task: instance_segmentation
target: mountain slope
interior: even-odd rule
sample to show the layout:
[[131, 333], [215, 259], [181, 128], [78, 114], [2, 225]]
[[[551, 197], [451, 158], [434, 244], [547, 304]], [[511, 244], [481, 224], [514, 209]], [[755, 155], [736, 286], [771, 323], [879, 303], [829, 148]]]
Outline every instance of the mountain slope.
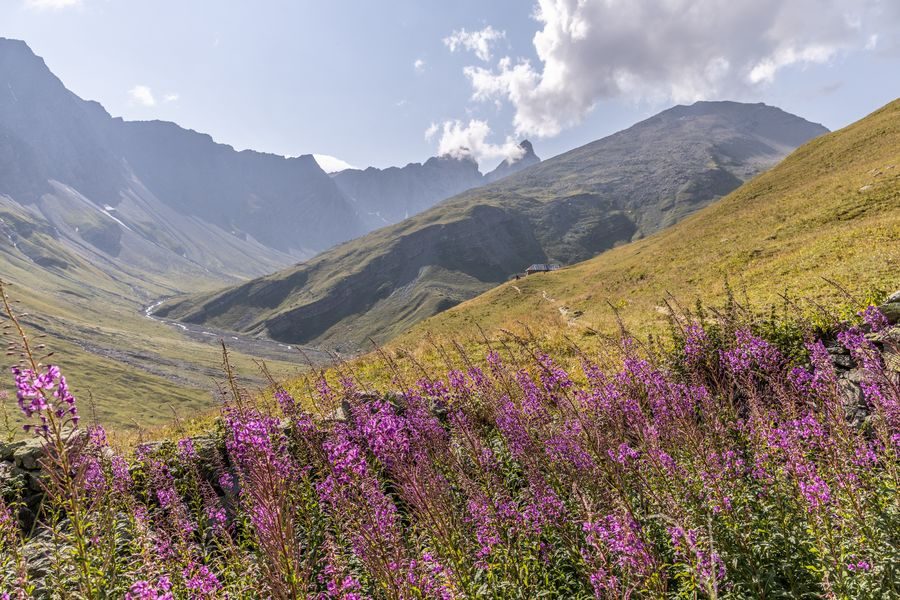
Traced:
[[[98, 414], [108, 424], [126, 425], [137, 414], [144, 425], [171, 418], [173, 410], [193, 411], [211, 403], [210, 380], [219, 372], [220, 350], [216, 345], [217, 332], [206, 329], [186, 331], [146, 317], [144, 308], [162, 297], [224, 285], [279, 268], [364, 231], [354, 211], [333, 182], [309, 156], [293, 159], [247, 151], [241, 152], [168, 122], [132, 123], [113, 118], [98, 104], [73, 95], [24, 42], [0, 38], [0, 275], [11, 297], [20, 302], [30, 331], [46, 334], [45, 342], [79, 385], [78, 394], [91, 394]], [[249, 355], [271, 358], [276, 368], [287, 367], [276, 359], [293, 359], [290, 349], [232, 338], [234, 361], [251, 374], [257, 372]]]
[[88, 257], [99, 255], [112, 269], [134, 267], [161, 276], [173, 271], [193, 279], [222, 282], [269, 271], [363, 233], [363, 227], [341, 192], [310, 156], [291, 159], [249, 151], [239, 152], [204, 135], [164, 122], [128, 122], [112, 118], [99, 104], [82, 100], [72, 93], [23, 42], [0, 39], [0, 192], [57, 227], [62, 242]]
[[159, 313], [191, 323], [205, 323], [294, 343], [326, 343], [346, 349], [361, 345], [369, 336], [384, 340], [418, 321], [489, 289], [535, 262], [577, 263], [621, 243], [658, 231], [738, 187], [745, 180], [771, 166], [802, 142], [825, 132], [824, 128], [772, 107], [724, 102], [705, 103], [671, 108], [628, 129], [540, 163], [490, 185], [466, 192], [414, 217], [335, 248], [293, 268], [214, 293], [195, 296], [165, 304]]
[[665, 326], [665, 298], [670, 295], [688, 307], [698, 298], [707, 303], [724, 300], [726, 277], [742, 298], [744, 291], [753, 303], [781, 303], [780, 294], [813, 299], [821, 306], [839, 305], [847, 300], [829, 280], [860, 296], [876, 290], [888, 293], [900, 288], [900, 99], [850, 126], [807, 143], [774, 168], [749, 182], [718, 202], [679, 223], [652, 236], [614, 249], [561, 271], [534, 276], [499, 287], [424, 322], [395, 339], [395, 346], [417, 347], [428, 334], [460, 340], [481, 338], [478, 326], [494, 334], [503, 328], [521, 330], [522, 323], [546, 339], [559, 339], [561, 333], [588, 347], [596, 330], [615, 335], [618, 315], [633, 332], [646, 335]]

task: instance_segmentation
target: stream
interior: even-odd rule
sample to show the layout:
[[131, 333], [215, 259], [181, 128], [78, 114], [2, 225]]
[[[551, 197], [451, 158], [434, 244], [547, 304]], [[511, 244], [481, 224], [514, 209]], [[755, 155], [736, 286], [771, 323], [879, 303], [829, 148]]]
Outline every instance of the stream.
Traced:
[[181, 330], [182, 334], [195, 341], [217, 346], [223, 341], [229, 349], [254, 357], [270, 360], [276, 360], [298, 364], [302, 364], [306, 362], [305, 356], [316, 365], [332, 363], [332, 359], [329, 354], [313, 347], [286, 344], [270, 339], [244, 335], [232, 331], [214, 328], [204, 325], [196, 325], [159, 317], [153, 314], [156, 308], [168, 298], [164, 298], [144, 308], [143, 312], [145, 317], [153, 321]]

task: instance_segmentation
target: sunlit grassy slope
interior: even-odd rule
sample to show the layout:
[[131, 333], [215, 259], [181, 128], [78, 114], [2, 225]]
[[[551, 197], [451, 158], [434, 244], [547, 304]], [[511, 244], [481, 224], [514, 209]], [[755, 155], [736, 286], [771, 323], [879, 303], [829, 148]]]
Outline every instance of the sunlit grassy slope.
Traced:
[[[214, 335], [204, 336], [207, 340], [192, 339], [177, 328], [146, 318], [142, 308], [152, 300], [191, 286], [212, 287], [216, 280], [186, 282], [183, 275], [174, 272], [167, 278], [122, 270], [116, 277], [58, 243], [47, 223], [12, 202], [0, 202], [0, 231], [5, 239], [0, 246], [0, 278], [7, 284], [6, 291], [34, 343], [44, 343], [55, 354], [45, 361], [61, 365], [82, 405], [86, 417], [96, 416], [102, 424], [118, 429], [147, 428], [179, 418], [186, 419], [213, 406], [214, 379], [222, 379], [221, 352]], [[8, 392], [6, 398], [0, 397], [0, 440], [7, 434], [3, 430], [5, 412], [15, 430], [18, 416], [8, 367], [18, 359], [16, 355], [6, 355], [0, 363], [0, 391]], [[236, 350], [231, 354], [237, 368], [252, 380], [259, 372], [251, 357]], [[294, 371], [291, 364], [271, 360], [272, 371], [283, 375]], [[7, 329], [5, 342], [14, 341]]]
[[681, 222], [650, 237], [608, 251], [595, 258], [558, 271], [509, 282], [407, 330], [390, 344], [427, 357], [432, 344], [425, 339], [479, 340], [478, 325], [494, 338], [502, 328], [522, 332], [525, 326], [551, 340], [566, 337], [588, 347], [596, 332], [616, 332], [615, 308], [629, 329], [640, 335], [659, 330], [665, 324], [665, 298], [670, 294], [683, 304], [692, 305], [696, 298], [712, 304], [723, 299], [726, 279], [737, 292], [755, 304], [781, 303], [781, 293], [810, 298], [823, 304], [842, 299], [842, 292], [826, 280], [837, 282], [851, 292], [892, 291], [900, 286], [900, 99], [846, 128], [816, 139], [798, 149], [775, 168], [751, 180], [721, 200]]

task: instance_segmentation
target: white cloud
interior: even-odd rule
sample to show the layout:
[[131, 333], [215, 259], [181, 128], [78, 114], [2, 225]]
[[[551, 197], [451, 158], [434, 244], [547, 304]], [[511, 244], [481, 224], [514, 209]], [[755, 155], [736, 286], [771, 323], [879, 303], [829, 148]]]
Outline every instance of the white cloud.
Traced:
[[425, 135], [427, 140], [433, 138], [440, 130], [441, 136], [438, 143], [438, 155], [449, 155], [457, 158], [470, 157], [479, 163], [508, 158], [512, 159], [519, 158], [524, 151], [513, 138], [509, 137], [502, 143], [492, 143], [487, 140], [491, 133], [491, 129], [486, 121], [473, 119], [467, 123], [459, 120], [444, 121], [442, 124], [432, 123], [426, 131]]
[[128, 93], [132, 102], [143, 106], [150, 107], [156, 105], [156, 100], [150, 88], [144, 85], [136, 85], [130, 89]]
[[165, 95], [164, 94], [163, 101], [166, 103], [174, 102], [178, 100], [179, 100], [180, 96], [178, 93], [169, 93]]
[[491, 58], [491, 46], [498, 41], [506, 37], [505, 31], [498, 31], [489, 25], [483, 29], [478, 31], [469, 32], [463, 29], [453, 31], [450, 36], [443, 39], [443, 43], [453, 52], [464, 49], [473, 52], [477, 57], [483, 61], [489, 61]]
[[[514, 123], [518, 135], [551, 136], [580, 121], [601, 100], [614, 97], [682, 102], [725, 96], [738, 96], [754, 87], [772, 82], [785, 67], [827, 63], [845, 52], [879, 45], [885, 34], [896, 36], [900, 31], [900, 4], [895, 0], [661, 0], [538, 0], [534, 18], [543, 26], [532, 39], [539, 63], [504, 57], [492, 68], [469, 66], [464, 71], [472, 86], [474, 100], [510, 102], [515, 110]], [[444, 41], [453, 51], [462, 44], [484, 60], [490, 49], [455, 33]]]
[[332, 173], [348, 169], [353, 169], [357, 168], [343, 160], [333, 156], [324, 154], [313, 154], [314, 158], [320, 167], [327, 173]]
[[413, 65], [414, 69], [417, 73], [421, 73], [424, 72], [426, 64], [424, 60], [420, 58], [414, 61]]
[[25, 7], [30, 9], [39, 10], [58, 10], [73, 7], [77, 7], [82, 5], [82, 0], [25, 0]]

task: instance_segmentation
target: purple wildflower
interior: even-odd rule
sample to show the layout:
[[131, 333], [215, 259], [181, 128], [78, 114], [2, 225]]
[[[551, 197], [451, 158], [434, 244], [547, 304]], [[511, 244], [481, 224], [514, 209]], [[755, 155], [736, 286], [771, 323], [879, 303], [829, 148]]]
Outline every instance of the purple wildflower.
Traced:
[[199, 566], [194, 563], [192, 563], [182, 571], [185, 579], [185, 585], [192, 593], [192, 598], [211, 598], [215, 597], [222, 587], [216, 575], [205, 565]]
[[888, 328], [890, 324], [885, 315], [875, 305], [869, 305], [861, 312], [859, 314], [863, 319], [866, 324], [868, 324], [872, 332], [878, 332]]

